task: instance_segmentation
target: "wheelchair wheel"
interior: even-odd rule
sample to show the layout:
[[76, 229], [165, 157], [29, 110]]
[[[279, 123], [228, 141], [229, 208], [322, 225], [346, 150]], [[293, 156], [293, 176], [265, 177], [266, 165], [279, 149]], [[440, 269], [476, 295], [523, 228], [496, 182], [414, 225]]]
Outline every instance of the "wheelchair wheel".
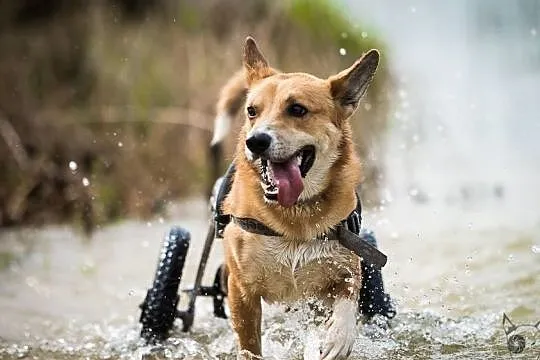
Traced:
[[177, 315], [177, 307], [179, 299], [178, 290], [190, 242], [190, 233], [186, 230], [180, 227], [176, 227], [171, 229], [162, 246], [158, 265], [153, 282], [152, 286], [148, 291], [145, 299], [141, 306], [141, 313], [139, 321], [142, 325], [141, 333], [141, 337], [150, 343], [166, 339]]

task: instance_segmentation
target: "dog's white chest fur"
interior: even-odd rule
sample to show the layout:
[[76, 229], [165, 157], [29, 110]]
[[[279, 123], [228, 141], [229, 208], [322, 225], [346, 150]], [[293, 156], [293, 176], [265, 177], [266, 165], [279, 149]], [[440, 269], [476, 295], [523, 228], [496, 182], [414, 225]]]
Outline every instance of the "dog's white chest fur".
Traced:
[[314, 239], [306, 242], [297, 242], [283, 241], [283, 238], [279, 237], [266, 237], [265, 240], [266, 249], [278, 263], [294, 271], [313, 261], [317, 261], [325, 258], [329, 258], [333, 256], [339, 248], [339, 244], [337, 241], [329, 240]]

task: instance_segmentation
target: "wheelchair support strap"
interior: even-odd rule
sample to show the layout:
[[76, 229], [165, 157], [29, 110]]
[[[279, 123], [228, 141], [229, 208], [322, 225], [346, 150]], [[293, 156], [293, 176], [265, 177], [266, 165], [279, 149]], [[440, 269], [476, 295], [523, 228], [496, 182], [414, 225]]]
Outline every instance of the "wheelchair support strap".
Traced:
[[[361, 214], [361, 204], [359, 196], [357, 194], [357, 207], [346, 219], [342, 221], [332, 230], [320, 237], [320, 239], [338, 240], [342, 246], [352, 251], [357, 255], [362, 258], [364, 262], [376, 269], [380, 269], [387, 263], [387, 256], [360, 236]], [[215, 212], [214, 219], [216, 223], [216, 230], [215, 234], [216, 238], [222, 238], [225, 227], [232, 220], [244, 230], [251, 233], [267, 236], [284, 236], [259, 221], [251, 218], [239, 218], [228, 214], [224, 214], [221, 206], [225, 197], [230, 191], [235, 171], [234, 161], [232, 162], [225, 175], [216, 196], [214, 209]]]
[[387, 264], [387, 256], [360, 236], [352, 232], [342, 225], [337, 227], [338, 236], [338, 240], [341, 245], [350, 250], [363, 259], [366, 263], [379, 270]]
[[[329, 240], [337, 240], [344, 247], [352, 251], [364, 261], [375, 269], [381, 269], [387, 263], [387, 256], [356, 233], [348, 229], [348, 219], [340, 223], [336, 228], [319, 237], [320, 240], [328, 239]], [[242, 218], [232, 217], [233, 221], [244, 230], [251, 233], [267, 236], [282, 236], [282, 234], [278, 233], [257, 220], [250, 218]], [[348, 217], [358, 216], [355, 213]]]

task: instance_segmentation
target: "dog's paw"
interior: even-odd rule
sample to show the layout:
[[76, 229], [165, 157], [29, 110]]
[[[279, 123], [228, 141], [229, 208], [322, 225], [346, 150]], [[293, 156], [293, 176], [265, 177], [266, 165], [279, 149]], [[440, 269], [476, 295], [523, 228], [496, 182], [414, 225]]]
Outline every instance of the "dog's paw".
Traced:
[[256, 355], [251, 352], [247, 350], [242, 350], [237, 353], [237, 360], [263, 360], [263, 357], [259, 355]]
[[321, 355], [321, 360], [326, 360], [345, 359], [350, 355], [357, 335], [356, 318], [356, 303], [349, 300], [337, 300], [334, 306], [333, 313], [328, 321], [327, 326], [328, 328], [326, 340], [323, 347]]

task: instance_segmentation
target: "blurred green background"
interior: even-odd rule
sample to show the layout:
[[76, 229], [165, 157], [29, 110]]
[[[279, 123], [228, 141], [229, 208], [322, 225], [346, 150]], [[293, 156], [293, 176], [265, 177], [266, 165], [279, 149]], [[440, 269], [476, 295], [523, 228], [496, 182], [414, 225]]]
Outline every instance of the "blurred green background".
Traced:
[[[374, 155], [380, 150], [392, 97], [392, 77], [384, 60], [384, 46], [372, 31], [352, 23], [343, 9], [330, 0], [242, 1], [106, 0], [92, 1], [60, 0], [0, 1], [0, 169], [0, 226], [73, 222], [88, 231], [99, 225], [124, 217], [149, 217], [164, 211], [168, 203], [182, 197], [205, 194], [213, 182], [208, 153], [218, 90], [240, 66], [240, 53], [243, 40], [247, 34], [255, 36], [272, 65], [284, 71], [307, 71], [323, 77], [330, 75], [348, 66], [366, 50], [375, 47], [383, 50], [383, 63], [358, 115], [363, 120], [354, 122], [357, 144], [365, 163], [364, 202], [368, 206], [378, 203], [378, 186], [382, 168]], [[223, 168], [230, 159], [234, 134], [227, 144]]]

